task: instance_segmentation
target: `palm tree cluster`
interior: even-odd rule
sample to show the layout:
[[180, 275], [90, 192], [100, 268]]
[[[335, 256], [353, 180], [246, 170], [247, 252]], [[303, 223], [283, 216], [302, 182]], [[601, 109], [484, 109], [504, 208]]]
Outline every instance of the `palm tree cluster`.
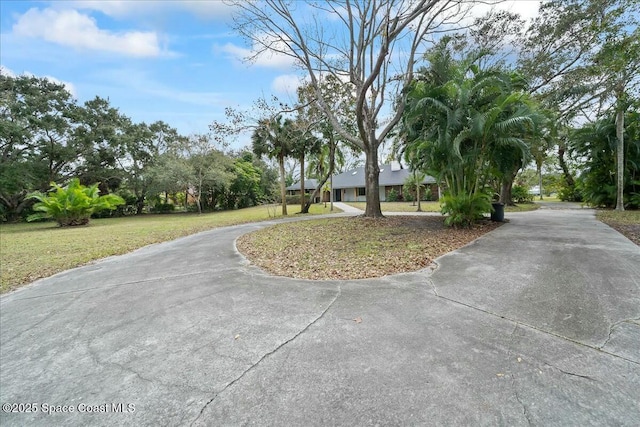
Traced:
[[482, 54], [475, 52], [457, 60], [449, 44], [451, 39], [445, 37], [426, 57], [429, 65], [418, 73], [420, 77], [413, 82], [408, 93], [401, 133], [404, 143], [404, 156], [417, 168], [437, 178], [444, 185], [443, 212], [451, 215], [447, 219], [450, 224], [468, 225], [491, 209], [491, 199], [496, 187], [500, 187], [500, 198], [502, 202], [510, 201], [510, 190], [517, 173], [530, 159], [530, 146], [539, 139], [543, 116], [536, 104], [525, 91], [526, 83], [516, 72], [509, 72], [498, 67], [481, 68], [478, 64]]

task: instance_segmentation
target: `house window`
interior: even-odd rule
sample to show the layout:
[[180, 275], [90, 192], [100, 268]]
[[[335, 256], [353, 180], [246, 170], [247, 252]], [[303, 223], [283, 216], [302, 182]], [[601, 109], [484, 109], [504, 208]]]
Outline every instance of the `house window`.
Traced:
[[365, 187], [361, 187], [357, 188], [357, 196], [366, 196], [366, 191]]

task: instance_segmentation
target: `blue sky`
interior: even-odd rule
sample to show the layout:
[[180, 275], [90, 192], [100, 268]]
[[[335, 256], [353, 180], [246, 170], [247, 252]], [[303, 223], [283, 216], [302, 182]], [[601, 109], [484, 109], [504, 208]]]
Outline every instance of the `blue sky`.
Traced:
[[112, 0], [100, 2], [82, 1], [33, 2], [25, 1], [0, 1], [0, 64], [6, 73], [46, 76], [65, 83], [80, 103], [98, 96], [110, 99], [111, 104], [135, 121], [165, 121], [185, 134], [207, 132], [211, 121], [224, 119], [224, 108], [230, 106], [245, 108], [260, 96], [286, 96], [295, 80], [292, 63], [284, 58], [271, 58], [251, 65], [242, 61], [249, 51], [242, 40], [231, 31], [231, 9], [220, 1], [166, 2]]
[[[21, 74], [28, 73], [41, 77], [45, 76], [64, 83], [81, 103], [97, 96], [108, 98], [113, 106], [137, 122], [163, 120], [183, 134], [205, 133], [213, 120], [224, 120], [225, 107], [248, 108], [258, 97], [275, 95], [285, 99], [295, 93], [296, 69], [287, 57], [262, 57], [252, 65], [242, 61], [252, 50], [231, 28], [231, 9], [221, 1], [110, 1], [0, 1], [0, 65], [3, 73]], [[526, 14], [537, 8], [537, 2], [520, 1], [516, 10]]]

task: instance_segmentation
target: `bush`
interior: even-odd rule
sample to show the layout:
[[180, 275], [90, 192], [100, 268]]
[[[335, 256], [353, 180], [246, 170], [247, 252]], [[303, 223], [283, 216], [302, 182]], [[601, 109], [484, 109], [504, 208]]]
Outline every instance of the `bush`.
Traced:
[[[301, 196], [299, 195], [287, 195], [286, 197], [286, 201], [287, 205], [301, 204]], [[308, 200], [308, 195], [307, 198]]]
[[578, 186], [571, 187], [565, 184], [559, 189], [558, 195], [559, 199], [563, 201], [576, 202], [582, 202], [583, 198], [582, 193]]
[[411, 190], [411, 189], [406, 186], [403, 189], [403, 200], [407, 202], [414, 202], [416, 199], [414, 194]]
[[174, 211], [175, 209], [175, 205], [170, 203], [157, 203], [152, 207], [152, 212], [161, 214], [164, 213], [169, 213]]
[[67, 187], [62, 187], [52, 182], [49, 196], [39, 192], [31, 193], [28, 197], [38, 200], [33, 209], [36, 213], [29, 216], [26, 221], [32, 221], [51, 218], [57, 221], [60, 226], [74, 226], [87, 224], [92, 214], [105, 210], [112, 210], [126, 202], [121, 197], [114, 194], [99, 196], [98, 183], [87, 187], [81, 185], [79, 179], [72, 179]]
[[390, 190], [386, 198], [386, 201], [391, 202], [396, 202], [399, 200], [399, 196], [398, 192], [394, 189]]
[[534, 195], [529, 193], [527, 189], [522, 186], [514, 185], [512, 188], [512, 198], [515, 203], [522, 203], [533, 202]]
[[465, 193], [455, 196], [448, 194], [441, 198], [441, 213], [448, 216], [444, 220], [446, 226], [461, 227], [471, 227], [477, 220], [482, 218], [485, 213], [492, 212], [491, 200], [488, 195], [481, 193], [469, 195]]

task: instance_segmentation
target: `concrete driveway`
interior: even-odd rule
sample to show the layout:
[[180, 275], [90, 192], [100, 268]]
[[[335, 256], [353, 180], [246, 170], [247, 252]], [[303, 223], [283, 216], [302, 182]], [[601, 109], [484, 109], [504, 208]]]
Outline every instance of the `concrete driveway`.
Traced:
[[224, 228], [153, 246], [56, 275], [5, 296], [0, 300], [0, 425], [26, 425], [280, 425], [534, 425], [547, 426], [640, 425], [640, 248], [596, 219], [592, 210], [542, 210], [506, 216], [510, 222], [466, 247], [440, 258], [436, 272], [423, 271], [371, 280], [317, 282], [268, 276], [249, 264], [233, 248], [237, 236], [270, 225], [266, 223]]

